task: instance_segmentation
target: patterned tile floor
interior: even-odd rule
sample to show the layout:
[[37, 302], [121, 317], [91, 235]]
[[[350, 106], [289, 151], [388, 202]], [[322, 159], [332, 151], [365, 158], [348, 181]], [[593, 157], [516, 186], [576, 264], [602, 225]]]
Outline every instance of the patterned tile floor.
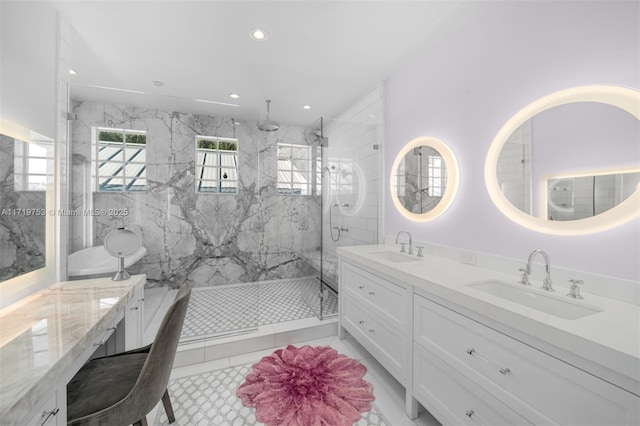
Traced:
[[[210, 425], [221, 426], [263, 425], [256, 420], [254, 410], [243, 406], [241, 401], [234, 393], [251, 369], [252, 362], [241, 365], [207, 372], [171, 380], [169, 384], [169, 391], [176, 420], [173, 424], [177, 426], [188, 425], [206, 426]], [[362, 426], [390, 426], [376, 407], [372, 404], [372, 410], [363, 414], [362, 419], [355, 425]], [[168, 420], [164, 410], [159, 410], [155, 423], [156, 426], [169, 426]]]
[[[265, 356], [272, 354], [278, 348], [274, 347], [254, 352], [249, 352], [212, 361], [174, 368], [168, 388], [176, 418], [175, 425], [216, 426], [248, 426], [257, 424], [253, 409], [244, 407], [240, 399], [235, 396], [236, 389], [241, 384], [253, 365]], [[333, 347], [340, 353], [359, 360], [368, 368], [364, 379], [373, 385], [375, 399], [372, 411], [365, 413], [357, 426], [441, 426], [441, 424], [426, 411], [421, 412], [419, 417], [412, 420], [404, 414], [405, 400], [404, 388], [358, 342], [351, 338], [341, 340], [336, 335], [295, 343], [299, 347], [304, 345]], [[150, 425], [159, 426], [167, 426], [167, 419], [162, 404], [158, 404], [147, 417]]]
[[[253, 283], [205, 288], [195, 288], [192, 293], [181, 337], [181, 342], [213, 337], [251, 329], [258, 326], [314, 317], [319, 310], [320, 299], [316, 295], [320, 292], [318, 279], [312, 277], [297, 279], [293, 279], [262, 283]], [[337, 311], [337, 296], [331, 292], [325, 292], [323, 312], [336, 315]]]

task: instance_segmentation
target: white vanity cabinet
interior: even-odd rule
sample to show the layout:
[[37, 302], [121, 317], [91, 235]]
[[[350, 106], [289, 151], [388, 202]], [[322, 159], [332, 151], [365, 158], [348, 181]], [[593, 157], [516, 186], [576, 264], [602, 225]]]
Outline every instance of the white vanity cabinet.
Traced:
[[414, 393], [416, 398], [444, 423], [467, 424], [529, 424], [588, 425], [640, 425], [639, 397], [597, 377], [432, 301], [415, 293], [414, 298]]
[[135, 287], [135, 293], [129, 306], [127, 306], [124, 317], [125, 319], [125, 350], [131, 350], [143, 346], [144, 324], [144, 286]]
[[412, 294], [409, 286], [394, 283], [370, 273], [356, 266], [346, 262], [341, 262], [340, 289], [340, 315], [341, 325], [369, 351], [403, 386], [407, 387], [411, 371], [411, 300]]

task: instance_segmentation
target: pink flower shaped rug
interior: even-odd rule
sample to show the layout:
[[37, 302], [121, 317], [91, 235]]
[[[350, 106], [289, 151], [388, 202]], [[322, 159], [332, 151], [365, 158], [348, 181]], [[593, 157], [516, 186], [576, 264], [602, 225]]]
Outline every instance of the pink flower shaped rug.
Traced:
[[340, 354], [334, 348], [304, 346], [300, 348], [290, 345], [262, 359], [252, 366], [252, 370], [236, 391], [244, 406], [255, 408], [256, 419], [270, 426], [323, 426], [351, 426], [361, 418], [361, 413], [371, 410], [370, 402], [374, 400], [373, 386], [362, 378], [366, 372], [366, 367], [356, 360]]

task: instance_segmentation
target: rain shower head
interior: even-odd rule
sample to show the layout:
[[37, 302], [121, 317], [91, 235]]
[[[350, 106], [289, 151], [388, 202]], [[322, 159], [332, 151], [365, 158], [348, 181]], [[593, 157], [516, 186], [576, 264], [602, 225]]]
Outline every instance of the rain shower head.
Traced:
[[267, 106], [267, 116], [266, 120], [259, 121], [257, 125], [258, 129], [262, 131], [269, 132], [277, 131], [279, 128], [279, 123], [278, 123], [274, 121], [270, 120], [270, 100], [266, 100]]

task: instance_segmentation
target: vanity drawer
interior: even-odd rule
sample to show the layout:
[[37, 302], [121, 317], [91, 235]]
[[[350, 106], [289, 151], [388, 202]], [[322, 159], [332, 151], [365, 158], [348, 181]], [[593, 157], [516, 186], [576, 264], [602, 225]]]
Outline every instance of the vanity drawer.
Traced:
[[346, 293], [357, 297], [368, 304], [367, 309], [376, 312], [372, 315], [382, 316], [400, 330], [406, 329], [408, 324], [408, 318], [409, 310], [407, 306], [410, 302], [410, 293], [408, 289], [387, 281], [364, 270], [347, 263], [343, 263], [341, 280], [342, 288]]
[[414, 339], [434, 353], [498, 398], [512, 407], [535, 423], [571, 425], [636, 425], [640, 420], [640, 398], [613, 385], [529, 346], [422, 297], [414, 295], [415, 322], [414, 327]]
[[414, 344], [414, 395], [442, 424], [469, 425], [490, 425], [494, 426], [509, 425], [524, 425], [532, 424], [471, 381], [459, 373], [445, 362], [419, 344]]
[[53, 426], [57, 424], [66, 424], [65, 419], [61, 419], [60, 412], [56, 397], [56, 393], [54, 390], [48, 399], [40, 406], [34, 409], [32, 413], [31, 412], [32, 417], [23, 423], [26, 426]]
[[343, 310], [342, 324], [375, 358], [401, 382], [404, 383], [409, 360], [407, 352], [404, 348], [408, 346], [408, 336], [395, 328], [390, 326], [383, 321], [376, 320], [373, 315], [366, 312], [366, 308], [353, 296], [345, 296], [343, 300], [342, 312]]

